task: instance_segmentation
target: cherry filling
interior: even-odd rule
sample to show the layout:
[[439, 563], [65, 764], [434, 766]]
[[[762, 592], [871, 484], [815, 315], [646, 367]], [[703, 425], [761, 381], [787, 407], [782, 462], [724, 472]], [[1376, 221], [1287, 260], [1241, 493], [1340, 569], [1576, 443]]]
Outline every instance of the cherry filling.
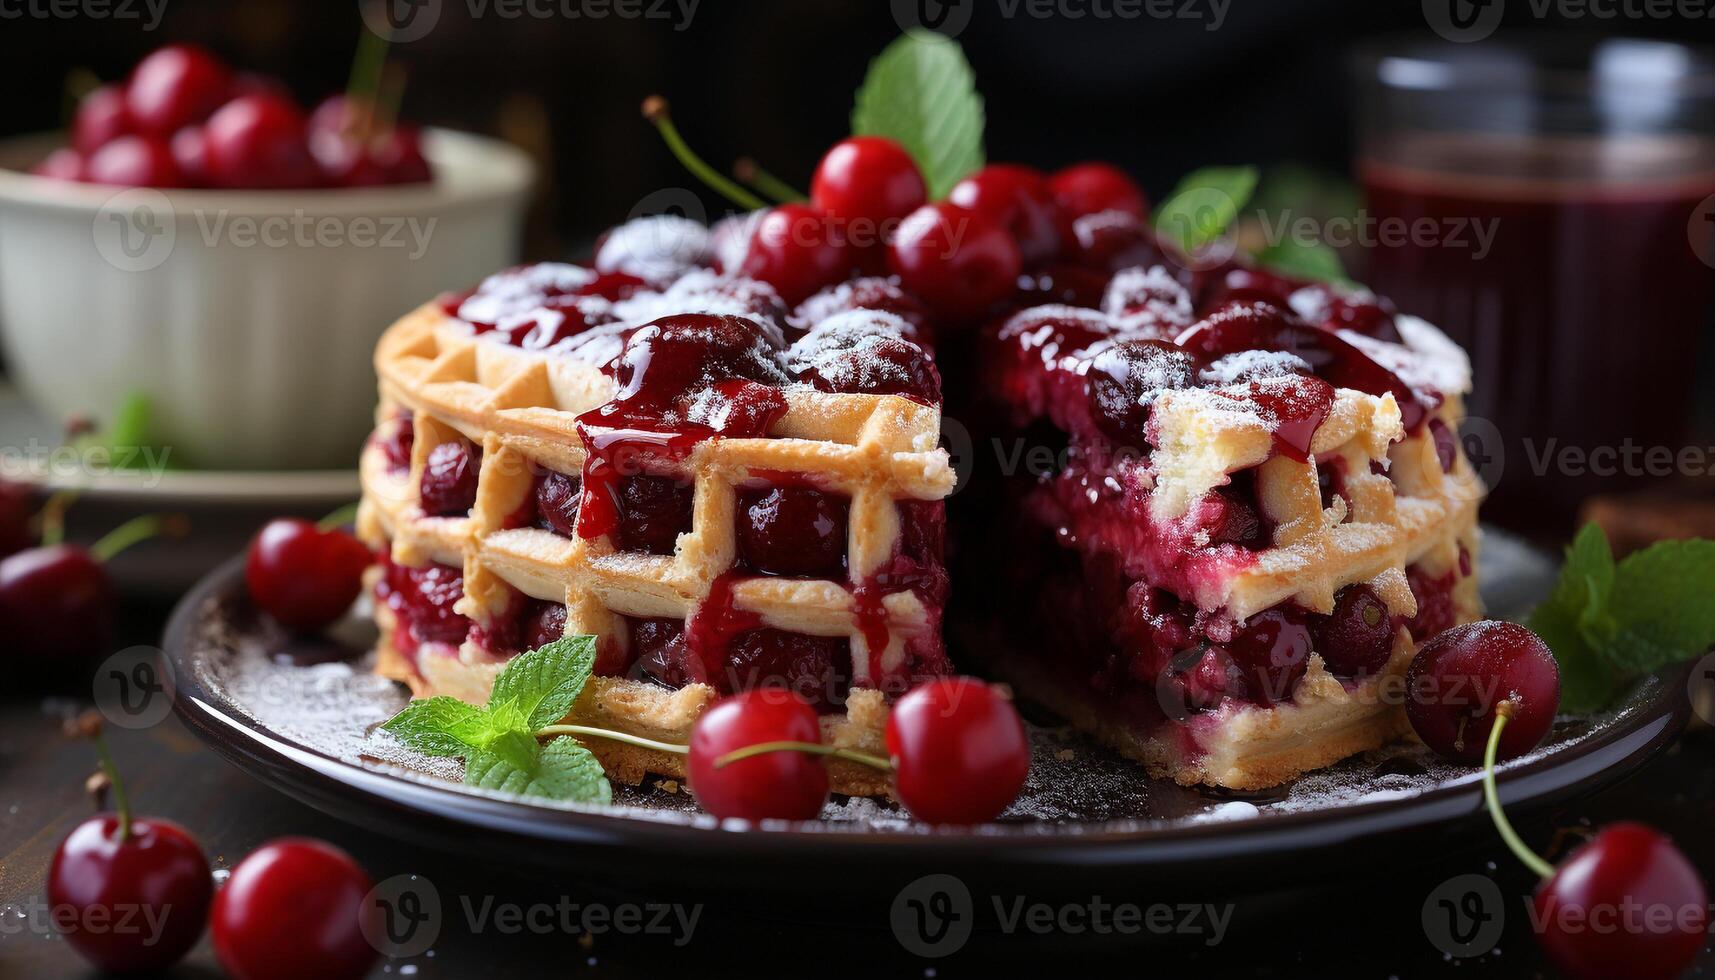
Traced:
[[482, 451], [464, 439], [458, 438], [436, 446], [429, 452], [419, 486], [420, 504], [425, 514], [434, 517], [467, 516], [476, 500]]
[[392, 611], [396, 622], [394, 647], [415, 665], [422, 644], [439, 644], [456, 647], [465, 640], [471, 628], [470, 620], [452, 609], [463, 595], [462, 570], [451, 566], [433, 563], [417, 568], [400, 565], [391, 561], [388, 550], [383, 548], [380, 557], [382, 575], [376, 586], [376, 598]]
[[727, 694], [764, 687], [784, 687], [801, 695], [821, 712], [835, 710], [844, 704], [851, 685], [851, 660], [850, 641], [845, 637], [819, 637], [762, 627], [737, 634], [728, 639], [725, 667], [720, 676], [722, 692]]
[[847, 532], [850, 498], [803, 487], [785, 486], [742, 490], [738, 499], [738, 560], [741, 568], [758, 574], [827, 579], [844, 579], [846, 572]]
[[577, 532], [587, 539], [617, 532], [625, 549], [670, 554], [677, 534], [689, 528], [692, 487], [661, 476], [637, 475], [649, 461], [682, 461], [699, 443], [714, 437], [761, 438], [787, 409], [779, 385], [788, 380], [768, 329], [744, 317], [705, 314], [664, 317], [639, 329], [627, 342], [616, 373], [621, 390], [611, 402], [578, 417], [577, 426], [590, 455], [583, 476], [584, 498]]
[[1329, 672], [1339, 677], [1361, 677], [1381, 672], [1391, 656], [1398, 622], [1375, 591], [1367, 585], [1355, 584], [1342, 589], [1335, 595], [1335, 605], [1331, 615], [1311, 617], [1316, 650], [1320, 653]]
[[1416, 564], [1407, 567], [1406, 572], [1408, 582], [1416, 600], [1418, 611], [1406, 624], [1414, 640], [1422, 642], [1442, 632], [1456, 624], [1457, 616], [1452, 593], [1462, 571], [1469, 568], [1469, 557], [1461, 546], [1461, 569], [1451, 569], [1438, 577], [1429, 573]]
[[1264, 515], [1257, 501], [1254, 470], [1246, 469], [1231, 474], [1229, 484], [1215, 488], [1206, 504], [1204, 523], [1210, 545], [1231, 544], [1252, 551], [1264, 550], [1272, 544], [1275, 524]]
[[407, 410], [402, 410], [394, 418], [387, 429], [388, 434], [383, 438], [380, 428], [371, 436], [372, 441], [382, 449], [389, 471], [397, 474], [409, 469], [414, 445], [414, 423], [413, 414]]
[[668, 687], [675, 688], [705, 681], [707, 677], [700, 661], [691, 656], [684, 639], [685, 625], [683, 621], [658, 618], [628, 618], [626, 620], [632, 656], [639, 672], [645, 676]]
[[547, 530], [566, 538], [575, 536], [582, 491], [581, 478], [550, 470], [537, 475], [532, 492], [533, 516], [530, 522], [535, 527]]

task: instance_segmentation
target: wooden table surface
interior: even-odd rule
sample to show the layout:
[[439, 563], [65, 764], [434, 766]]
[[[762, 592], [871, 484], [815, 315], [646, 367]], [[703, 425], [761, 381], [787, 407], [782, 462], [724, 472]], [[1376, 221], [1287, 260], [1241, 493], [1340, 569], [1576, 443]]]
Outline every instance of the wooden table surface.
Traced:
[[[204, 747], [173, 719], [141, 732], [111, 731], [109, 738], [140, 811], [178, 821], [198, 836], [216, 869], [229, 868], [259, 843], [283, 835], [309, 835], [333, 842], [354, 854], [377, 882], [411, 873], [431, 881], [444, 907], [437, 939], [421, 955], [376, 965], [374, 976], [456, 977], [578, 975], [652, 978], [670, 970], [724, 973], [930, 977], [1015, 975], [1027, 970], [1066, 970], [1166, 977], [1191, 975], [1407, 977], [1528, 977], [1543, 972], [1520, 902], [1531, 886], [1529, 874], [1501, 849], [1401, 868], [1376, 867], [1360, 886], [1321, 887], [1308, 875], [1302, 893], [1239, 901], [1222, 941], [1139, 942], [1122, 936], [978, 933], [951, 956], [928, 961], [905, 950], [889, 926], [889, 907], [859, 908], [835, 926], [813, 920], [819, 897], [841, 886], [805, 866], [799, 880], [781, 882], [777, 904], [692, 896], [667, 867], [639, 867], [635, 882], [559, 880], [422, 849], [333, 820], [260, 784]], [[33, 927], [25, 912], [43, 897], [43, 875], [57, 842], [90, 811], [81, 783], [94, 767], [90, 747], [58, 736], [59, 719], [77, 700], [13, 690], [0, 703], [0, 977], [58, 977], [91, 974], [62, 939]], [[1715, 736], [1698, 730], [1625, 783], [1554, 814], [1558, 828], [1590, 827], [1621, 819], [1642, 819], [1673, 834], [1706, 874], [1715, 869]], [[1492, 876], [1511, 903], [1499, 947], [1480, 957], [1454, 961], [1430, 943], [1422, 921], [1424, 901], [1443, 880], [1470, 872]], [[579, 932], [578, 924], [636, 907], [641, 922], [675, 901], [661, 915], [696, 916], [692, 930]], [[218, 976], [220, 971], [205, 938], [176, 972], [177, 976]], [[541, 910], [538, 929], [507, 930], [491, 911], [509, 905]], [[137, 638], [157, 627], [163, 610], [145, 610], [127, 628]], [[1107, 902], [1172, 903], [1173, 895], [1107, 896]], [[1526, 830], [1533, 844], [1550, 840], [1549, 827]], [[1701, 970], [1715, 969], [1715, 958], [1706, 950]]]

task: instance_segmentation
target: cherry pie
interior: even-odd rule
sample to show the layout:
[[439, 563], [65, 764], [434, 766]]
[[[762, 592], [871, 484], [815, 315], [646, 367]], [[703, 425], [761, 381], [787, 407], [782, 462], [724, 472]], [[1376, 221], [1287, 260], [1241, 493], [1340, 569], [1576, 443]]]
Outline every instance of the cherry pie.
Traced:
[[[1359, 290], [1296, 282], [1230, 261], [1203, 270], [1172, 262], [1132, 209], [1112, 209], [1072, 221], [1058, 252], [1031, 257], [1015, 294], [976, 320], [921, 301], [888, 277], [835, 282], [791, 309], [768, 283], [743, 276], [743, 236], [670, 217], [637, 220], [607, 235], [590, 266], [544, 264], [514, 269], [415, 311], [387, 330], [376, 353], [381, 395], [377, 429], [364, 453], [360, 534], [383, 558], [373, 575], [383, 670], [417, 692], [481, 700], [505, 659], [570, 631], [599, 636], [598, 676], [572, 712], [582, 722], [682, 743], [699, 712], [720, 695], [764, 683], [792, 686], [820, 708], [829, 741], [880, 753], [888, 699], [921, 679], [948, 672], [942, 614], [960, 652], [1167, 779], [1243, 789], [1268, 786], [1394, 738], [1406, 729], [1396, 684], [1419, 639], [1479, 615], [1474, 569], [1481, 484], [1453, 438], [1470, 378], [1464, 354], [1434, 328]], [[953, 500], [954, 601], [942, 552], [955, 474], [942, 439], [942, 368], [974, 436], [970, 487]], [[616, 778], [683, 774], [679, 757], [601, 742], [591, 746]], [[885, 792], [875, 773], [835, 764], [836, 791]]]

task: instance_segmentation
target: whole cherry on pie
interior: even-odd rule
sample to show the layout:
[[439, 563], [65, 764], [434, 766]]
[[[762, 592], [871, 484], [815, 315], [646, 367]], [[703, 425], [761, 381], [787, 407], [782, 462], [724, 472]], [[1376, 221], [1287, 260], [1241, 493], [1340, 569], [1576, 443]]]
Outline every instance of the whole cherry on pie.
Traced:
[[266, 843], [239, 862], [216, 897], [209, 921], [213, 946], [223, 969], [235, 980], [286, 980], [312, 976], [340, 980], [356, 980], [366, 975], [379, 954], [365, 936], [366, 917], [372, 930], [378, 910], [365, 902], [373, 883], [365, 871], [345, 852], [329, 844], [306, 838], [285, 838]]
[[1047, 183], [1049, 193], [1065, 214], [1073, 218], [1110, 211], [1120, 211], [1140, 219], [1148, 216], [1147, 201], [1138, 185], [1119, 168], [1104, 162], [1090, 161], [1066, 167], [1049, 176]]
[[1043, 175], [1033, 168], [1015, 164], [990, 164], [956, 184], [948, 194], [948, 202], [984, 215], [1008, 229], [1016, 239], [1024, 264], [1029, 267], [1050, 260], [1060, 252], [1070, 237], [1070, 221], [1055, 202]]
[[922, 175], [908, 152], [894, 140], [876, 136], [854, 136], [838, 142], [824, 155], [815, 172], [811, 186], [811, 201], [835, 220], [851, 225], [858, 222], [868, 223], [866, 228], [853, 228], [853, 235], [868, 234], [879, 244], [881, 230], [890, 222], [897, 221], [926, 202], [927, 190]]
[[1003, 224], [983, 213], [942, 201], [925, 205], [908, 215], [897, 229], [888, 250], [888, 266], [906, 288], [923, 298], [937, 311], [958, 321], [977, 317], [1013, 293], [1023, 262], [1019, 244]]
[[842, 279], [852, 266], [847, 230], [836, 225], [827, 214], [805, 204], [783, 204], [772, 209], [756, 223], [741, 270], [744, 275], [770, 284], [787, 304], [795, 305], [824, 287]]

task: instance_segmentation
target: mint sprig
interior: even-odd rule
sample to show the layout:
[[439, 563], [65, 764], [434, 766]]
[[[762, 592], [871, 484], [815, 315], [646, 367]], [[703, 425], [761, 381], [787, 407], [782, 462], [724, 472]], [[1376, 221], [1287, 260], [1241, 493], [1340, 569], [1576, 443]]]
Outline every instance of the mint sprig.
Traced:
[[1331, 247], [1320, 241], [1304, 242], [1288, 237], [1251, 253], [1260, 266], [1286, 276], [1320, 282], [1350, 282], [1338, 253]]
[[465, 784], [520, 795], [587, 803], [611, 803], [612, 789], [596, 756], [573, 738], [561, 736], [543, 745], [538, 737], [567, 714], [590, 677], [595, 657], [595, 637], [570, 636], [518, 656], [497, 677], [488, 703], [481, 708], [444, 696], [415, 701], [381, 727], [407, 746], [429, 755], [465, 759]]
[[1551, 647], [1561, 668], [1561, 704], [1567, 711], [1588, 712], [1604, 709], [1630, 681], [1672, 663], [1702, 655], [1715, 643], [1715, 605], [1708, 600], [1715, 587], [1715, 540], [1661, 541], [1616, 563], [1604, 531], [1588, 524], [1571, 544], [1554, 592], [1531, 616], [1529, 624]]
[[1153, 222], [1158, 234], [1177, 246], [1186, 254], [1193, 254], [1219, 239], [1238, 216], [1255, 192], [1259, 174], [1254, 166], [1205, 167], [1186, 175], [1156, 211]]
[[957, 43], [940, 34], [914, 29], [893, 42], [872, 62], [855, 101], [851, 123], [854, 135], [871, 135], [891, 138], [906, 148], [922, 172], [931, 199], [941, 199], [960, 180], [983, 166], [985, 159], [983, 144], [985, 117], [983, 100], [976, 90], [974, 73]]

